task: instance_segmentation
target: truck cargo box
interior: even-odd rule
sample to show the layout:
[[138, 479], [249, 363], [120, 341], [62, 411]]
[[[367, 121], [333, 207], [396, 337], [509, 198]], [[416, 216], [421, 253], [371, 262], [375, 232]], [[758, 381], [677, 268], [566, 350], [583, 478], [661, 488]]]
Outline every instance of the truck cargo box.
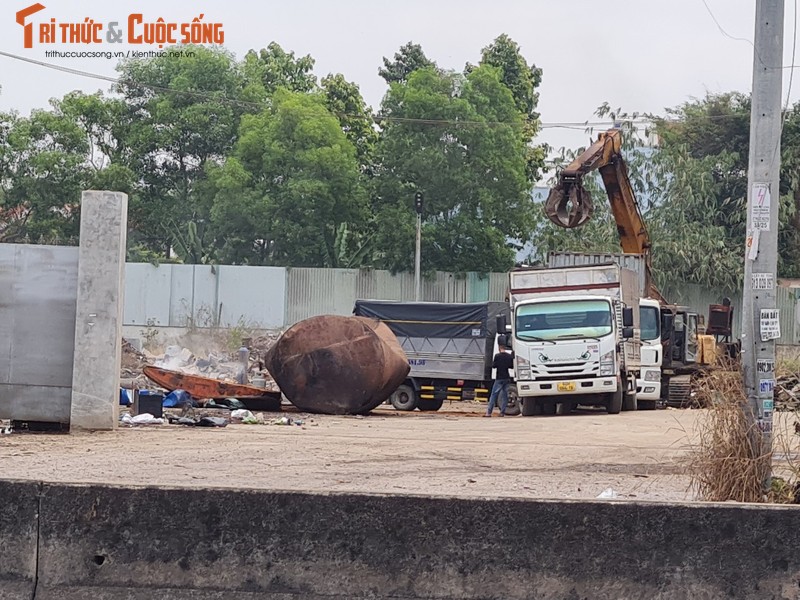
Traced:
[[640, 297], [647, 297], [647, 263], [644, 255], [638, 254], [604, 253], [550, 252], [548, 256], [548, 267], [553, 268], [611, 264], [616, 264], [625, 269], [632, 271], [636, 274], [639, 283]]
[[385, 323], [394, 333], [408, 357], [411, 370], [409, 377], [434, 379], [475, 380], [491, 379], [491, 366], [496, 334], [496, 316], [509, 313], [508, 304], [500, 302], [464, 303], [406, 302], [356, 300], [354, 315], [377, 319]]

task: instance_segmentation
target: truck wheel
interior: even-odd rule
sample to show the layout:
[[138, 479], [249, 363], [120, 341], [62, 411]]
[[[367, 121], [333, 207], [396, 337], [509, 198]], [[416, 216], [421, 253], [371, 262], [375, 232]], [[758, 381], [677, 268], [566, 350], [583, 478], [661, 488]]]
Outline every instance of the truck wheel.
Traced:
[[510, 416], [515, 416], [519, 415], [521, 411], [520, 401], [515, 383], [508, 386], [508, 403], [506, 411], [506, 414]]
[[574, 411], [576, 406], [575, 402], [569, 401], [558, 403], [557, 407], [557, 411], [556, 411], [558, 415], [567, 415]]
[[442, 399], [435, 400], [427, 399], [419, 399], [417, 402], [417, 407], [420, 411], [427, 412], [433, 412], [438, 411], [442, 407], [443, 403]]
[[609, 397], [607, 401], [607, 410], [608, 414], [618, 414], [622, 411], [623, 397], [623, 391], [620, 386], [616, 392], [609, 394]]
[[395, 409], [402, 411], [413, 411], [417, 405], [417, 398], [414, 389], [410, 386], [405, 384], [398, 387], [391, 397], [391, 402]]
[[537, 416], [542, 414], [542, 407], [541, 402], [538, 398], [528, 397], [530, 398], [523, 399], [521, 405], [521, 412], [523, 416]]
[[623, 391], [622, 411], [633, 411], [637, 410], [637, 397], [635, 391]]

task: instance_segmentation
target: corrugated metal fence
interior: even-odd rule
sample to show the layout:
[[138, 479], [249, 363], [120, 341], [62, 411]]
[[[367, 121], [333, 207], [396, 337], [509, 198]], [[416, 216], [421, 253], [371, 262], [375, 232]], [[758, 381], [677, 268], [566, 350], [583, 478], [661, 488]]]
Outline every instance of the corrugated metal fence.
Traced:
[[[128, 263], [126, 267], [126, 290], [124, 324], [184, 327], [241, 326], [279, 330], [311, 316], [323, 314], [350, 315], [356, 299], [376, 299], [409, 301], [414, 299], [414, 275], [409, 273], [392, 274], [388, 271], [378, 270], [189, 265], [162, 265], [157, 267], [146, 263]], [[507, 289], [507, 273], [459, 274], [437, 272], [433, 277], [423, 279], [422, 299], [426, 301], [457, 302], [504, 301]], [[674, 302], [688, 306], [705, 316], [709, 304], [720, 303], [723, 297], [730, 297], [736, 309], [734, 324], [737, 337], [740, 327], [741, 294], [686, 284], [665, 289], [664, 294]], [[780, 288], [778, 292], [778, 305], [781, 311], [782, 344], [800, 344], [798, 325], [798, 302], [794, 290]]]

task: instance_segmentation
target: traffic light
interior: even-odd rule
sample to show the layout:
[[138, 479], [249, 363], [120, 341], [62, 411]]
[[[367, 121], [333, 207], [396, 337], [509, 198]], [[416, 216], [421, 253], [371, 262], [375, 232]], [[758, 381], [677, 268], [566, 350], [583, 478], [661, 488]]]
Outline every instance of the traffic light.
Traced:
[[417, 214], [421, 215], [423, 211], [423, 196], [421, 192], [416, 192], [414, 197], [414, 201], [415, 209]]

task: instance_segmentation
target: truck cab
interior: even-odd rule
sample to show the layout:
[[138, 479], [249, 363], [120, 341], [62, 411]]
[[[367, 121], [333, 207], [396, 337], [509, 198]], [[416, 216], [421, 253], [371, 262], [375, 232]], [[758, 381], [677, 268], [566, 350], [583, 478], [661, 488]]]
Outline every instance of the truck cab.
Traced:
[[661, 331], [661, 306], [657, 300], [642, 298], [640, 302], [641, 369], [637, 379], [637, 396], [639, 407], [647, 409], [656, 408], [657, 404], [661, 399], [662, 360], [664, 356]]
[[514, 352], [517, 389], [524, 415], [553, 414], [559, 410], [567, 413], [579, 404], [605, 406], [611, 414], [636, 409], [636, 375], [639, 371], [639, 351], [635, 323], [638, 319], [638, 286], [634, 284], [635, 274], [611, 264], [514, 272], [510, 273], [511, 305], [511, 333]]

